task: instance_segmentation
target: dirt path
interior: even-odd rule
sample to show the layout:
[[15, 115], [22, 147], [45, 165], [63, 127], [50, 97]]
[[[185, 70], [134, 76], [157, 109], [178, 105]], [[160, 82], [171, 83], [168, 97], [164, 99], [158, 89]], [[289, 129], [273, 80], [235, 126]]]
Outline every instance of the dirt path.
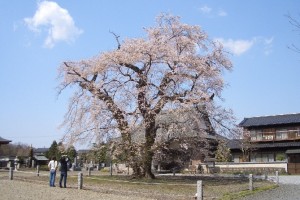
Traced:
[[16, 180], [9, 180], [1, 178], [0, 181], [0, 192], [1, 196], [0, 199], [5, 200], [42, 200], [40, 199], [47, 200], [83, 200], [81, 199], [96, 200], [102, 199], [109, 200], [117, 200], [115, 199], [122, 200], [150, 200], [150, 198], [131, 197], [133, 196], [128, 197], [120, 195], [100, 193], [94, 191], [88, 190], [78, 190], [77, 188], [73, 187], [68, 188], [50, 187], [48, 185], [35, 183], [27, 182]]

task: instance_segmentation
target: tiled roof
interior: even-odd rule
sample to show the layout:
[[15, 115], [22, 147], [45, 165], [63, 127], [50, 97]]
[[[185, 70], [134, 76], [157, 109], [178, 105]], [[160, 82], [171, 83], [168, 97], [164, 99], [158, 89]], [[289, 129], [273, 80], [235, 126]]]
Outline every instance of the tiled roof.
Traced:
[[13, 156], [0, 156], [0, 161], [15, 161], [13, 160], [17, 157]]
[[[215, 132], [209, 132], [207, 127], [208, 123], [205, 119], [205, 117], [194, 108], [182, 108], [178, 109], [163, 111], [157, 116], [156, 120], [156, 124], [160, 125], [156, 133], [156, 142], [164, 142], [168, 141], [172, 139], [184, 137], [198, 137], [210, 139], [215, 139]], [[144, 131], [144, 124], [140, 125], [136, 125], [138, 126], [133, 130], [132, 139], [135, 142], [145, 142]], [[169, 129], [164, 127], [170, 127], [174, 127]]]
[[244, 118], [244, 119], [239, 125], [242, 127], [264, 126], [271, 125], [276, 125], [291, 124], [300, 123], [300, 113], [296, 113], [298, 114], [287, 114], [283, 115], [265, 116], [260, 117]]
[[36, 148], [38, 149], [34, 149], [33, 152], [36, 153], [45, 153], [50, 149], [48, 148]]
[[270, 148], [285, 147], [300, 147], [300, 142], [276, 142], [272, 143], [257, 143], [253, 144], [253, 148]]
[[233, 149], [240, 149], [241, 147], [242, 140], [240, 139], [231, 139], [233, 140], [228, 140], [227, 144], [228, 148]]
[[48, 161], [49, 159], [42, 155], [35, 155], [34, 158], [35, 159], [39, 161]]
[[290, 149], [285, 152], [287, 154], [299, 154], [300, 153], [300, 149]]
[[11, 142], [11, 140], [3, 139], [5, 138], [0, 137], [0, 144], [7, 144]]
[[84, 149], [80, 149], [82, 150], [78, 150], [77, 153], [80, 154], [87, 153], [91, 151], [92, 150]]
[[[266, 148], [270, 148], [287, 147], [300, 147], [300, 141], [296, 141], [298, 142], [277, 142], [259, 143], [252, 143], [251, 148], [255, 149]], [[229, 140], [227, 146], [231, 149], [241, 149], [242, 144], [242, 140], [238, 139], [233, 139], [235, 140]]]

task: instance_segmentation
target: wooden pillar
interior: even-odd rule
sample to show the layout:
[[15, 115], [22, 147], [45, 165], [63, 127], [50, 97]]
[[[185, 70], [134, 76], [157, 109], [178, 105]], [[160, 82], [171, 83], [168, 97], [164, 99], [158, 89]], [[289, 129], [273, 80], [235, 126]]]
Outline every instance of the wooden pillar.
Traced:
[[9, 170], [9, 180], [13, 180], [13, 167], [10, 167]]
[[203, 200], [203, 189], [202, 180], [198, 180], [200, 181], [197, 181], [197, 188], [196, 199], [199, 200]]
[[82, 189], [83, 185], [83, 174], [84, 173], [80, 172], [78, 174], [78, 189]]
[[91, 176], [91, 168], [92, 167], [88, 166], [88, 176]]
[[37, 176], [39, 176], [40, 166], [41, 165], [37, 165]]
[[249, 174], [249, 190], [252, 191], [253, 191], [253, 174]]

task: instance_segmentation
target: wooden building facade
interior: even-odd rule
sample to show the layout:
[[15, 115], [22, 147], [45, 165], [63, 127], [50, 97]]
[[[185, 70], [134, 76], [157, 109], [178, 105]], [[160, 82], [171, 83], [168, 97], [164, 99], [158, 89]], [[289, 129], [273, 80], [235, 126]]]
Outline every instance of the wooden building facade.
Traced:
[[231, 150], [234, 162], [252, 162], [256, 163], [269, 162], [280, 162], [284, 161], [288, 163], [288, 167], [287, 172], [291, 174], [300, 174], [300, 113], [291, 114], [245, 118], [239, 125], [243, 128], [243, 139], [229, 141], [229, 146]]

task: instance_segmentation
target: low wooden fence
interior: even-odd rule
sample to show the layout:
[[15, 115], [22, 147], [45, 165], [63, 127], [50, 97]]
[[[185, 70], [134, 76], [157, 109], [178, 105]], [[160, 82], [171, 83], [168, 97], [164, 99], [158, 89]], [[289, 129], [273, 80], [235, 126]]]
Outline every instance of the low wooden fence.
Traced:
[[[49, 176], [49, 174], [41, 173], [40, 174], [39, 166], [37, 166], [36, 171], [37, 172], [31, 172], [19, 171], [11, 167], [10, 168], [8, 171], [7, 178], [8, 176], [9, 180], [14, 180], [14, 173], [25, 173], [29, 175], [27, 176]], [[202, 180], [198, 180], [197, 182], [196, 193], [194, 196], [194, 199], [201, 200], [203, 200], [203, 197], [205, 192], [203, 189], [203, 185]], [[84, 178], [83, 173], [84, 172], [78, 172], [78, 178], [77, 187], [79, 190], [83, 189]], [[254, 188], [254, 180], [259, 178], [253, 176], [253, 174], [249, 174], [248, 176], [249, 182], [249, 189], [251, 192]], [[274, 181], [278, 184], [279, 184], [279, 174], [277, 170], [275, 173], [276, 174], [275, 177], [276, 177]], [[92, 172], [89, 169], [88, 173], [85, 178], [90, 178]]]

